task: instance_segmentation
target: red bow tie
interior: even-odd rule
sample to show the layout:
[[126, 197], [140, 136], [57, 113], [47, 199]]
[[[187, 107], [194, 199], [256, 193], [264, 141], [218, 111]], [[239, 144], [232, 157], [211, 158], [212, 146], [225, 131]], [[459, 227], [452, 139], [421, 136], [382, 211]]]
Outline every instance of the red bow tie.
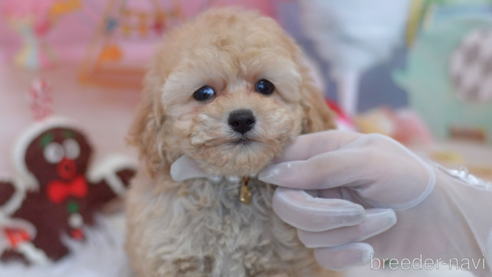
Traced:
[[67, 197], [72, 196], [79, 198], [83, 198], [87, 196], [88, 189], [86, 181], [83, 176], [78, 176], [70, 182], [66, 183], [59, 180], [51, 181], [48, 185], [47, 189], [47, 193], [49, 198], [53, 203], [58, 204], [62, 203]]

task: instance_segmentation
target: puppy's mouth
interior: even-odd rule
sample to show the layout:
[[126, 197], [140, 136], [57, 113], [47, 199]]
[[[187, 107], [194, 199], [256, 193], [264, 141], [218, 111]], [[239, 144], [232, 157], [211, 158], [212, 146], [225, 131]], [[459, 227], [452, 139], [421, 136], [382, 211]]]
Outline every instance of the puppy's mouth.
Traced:
[[232, 141], [233, 146], [234, 145], [244, 145], [244, 146], [248, 145], [252, 143], [252, 142], [253, 141], [248, 138], [244, 138], [245, 137]]
[[232, 144], [234, 146], [247, 146], [252, 144], [256, 142], [257, 141], [253, 138], [248, 136], [244, 136], [244, 135], [239, 138], [233, 140], [229, 143]]

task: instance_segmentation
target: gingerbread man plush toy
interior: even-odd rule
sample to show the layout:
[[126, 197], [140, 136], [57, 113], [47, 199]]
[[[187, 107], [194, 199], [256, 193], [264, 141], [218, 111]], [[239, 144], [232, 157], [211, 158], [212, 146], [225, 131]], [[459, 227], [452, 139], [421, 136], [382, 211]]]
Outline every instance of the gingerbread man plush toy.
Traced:
[[50, 116], [39, 120], [22, 134], [16, 142], [14, 149], [14, 163], [17, 173], [15, 180], [0, 179], [0, 261], [5, 262], [18, 260], [30, 264], [45, 264], [56, 261], [68, 254], [68, 250], [63, 241], [64, 236], [74, 240], [84, 240], [84, 227], [94, 225], [94, 214], [102, 209], [105, 204], [118, 197], [123, 195], [135, 171], [133, 162], [120, 156], [112, 156], [94, 168], [89, 168], [91, 159], [92, 149], [86, 136], [74, 123], [67, 119]]

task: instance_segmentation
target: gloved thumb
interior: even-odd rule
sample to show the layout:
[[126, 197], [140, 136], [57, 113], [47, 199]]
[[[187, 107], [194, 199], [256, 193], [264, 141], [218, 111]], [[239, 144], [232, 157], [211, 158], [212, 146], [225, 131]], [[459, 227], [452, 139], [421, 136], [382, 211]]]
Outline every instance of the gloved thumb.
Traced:
[[198, 178], [204, 178], [210, 176], [200, 169], [197, 162], [187, 156], [183, 155], [172, 164], [170, 170], [171, 177], [176, 181], [181, 181], [189, 179]]

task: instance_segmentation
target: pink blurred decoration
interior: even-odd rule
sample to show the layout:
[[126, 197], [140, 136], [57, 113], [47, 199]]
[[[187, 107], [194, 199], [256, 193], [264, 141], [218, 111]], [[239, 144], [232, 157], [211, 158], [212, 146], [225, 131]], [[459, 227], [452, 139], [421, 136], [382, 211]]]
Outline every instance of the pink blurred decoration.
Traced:
[[275, 17], [275, 10], [274, 3], [278, 1], [272, 0], [216, 0], [211, 2], [215, 6], [237, 6], [241, 7], [245, 9], [252, 9], [260, 11], [263, 14], [271, 17]]
[[385, 107], [380, 107], [368, 111], [355, 117], [354, 121], [358, 130], [363, 133], [377, 133], [392, 137], [394, 139], [404, 144], [411, 145], [424, 145], [432, 143], [432, 137], [425, 124], [417, 113], [410, 109], [401, 109], [395, 110]]
[[432, 141], [432, 136], [429, 131], [424, 122], [421, 118], [415, 111], [408, 109], [400, 109], [395, 112], [395, 124], [397, 127], [393, 136], [397, 140], [405, 144], [430, 144]]
[[52, 105], [51, 88], [49, 84], [45, 80], [41, 79], [37, 79], [33, 81], [30, 89], [28, 101], [29, 101], [29, 107], [32, 113], [35, 120], [37, 121], [41, 121], [46, 118], [52, 115], [53, 111], [52, 110]]
[[242, 7], [246, 9], [252, 9], [260, 11], [263, 14], [271, 17], [276, 19], [276, 3], [283, 2], [292, 2], [297, 0], [214, 0], [212, 4], [219, 6], [238, 6]]
[[284, 2], [295, 1], [293, 0], [208, 0], [180, 0], [179, 3], [183, 6], [184, 10], [187, 17], [194, 16], [206, 5], [210, 7], [226, 7], [235, 6], [240, 7], [247, 10], [258, 10], [263, 14], [275, 18], [276, 16], [276, 11], [275, 4], [279, 2]]
[[14, 64], [18, 67], [25, 69], [32, 70], [46, 69], [53, 65], [54, 57], [53, 53], [43, 41], [46, 34], [50, 31], [54, 24], [55, 18], [52, 14], [52, 9], [57, 0], [3, 0], [1, 7], [1, 12], [9, 24], [10, 27], [22, 37], [23, 45], [14, 58]]
[[335, 122], [339, 130], [350, 131], [355, 131], [356, 129], [352, 118], [348, 115], [344, 113], [344, 112], [339, 105], [334, 102], [329, 100], [330, 99], [326, 99], [326, 103], [335, 115]]
[[44, 34], [47, 30], [48, 31], [51, 25], [50, 22], [49, 13], [52, 7], [56, 0], [3, 0], [1, 8], [3, 15], [10, 21], [15, 24], [15, 22], [30, 21], [38, 35]]
[[46, 20], [46, 21], [39, 22], [35, 27], [34, 29], [35, 33], [38, 37], [43, 36], [48, 33], [49, 30], [51, 29], [52, 25], [49, 21]]

